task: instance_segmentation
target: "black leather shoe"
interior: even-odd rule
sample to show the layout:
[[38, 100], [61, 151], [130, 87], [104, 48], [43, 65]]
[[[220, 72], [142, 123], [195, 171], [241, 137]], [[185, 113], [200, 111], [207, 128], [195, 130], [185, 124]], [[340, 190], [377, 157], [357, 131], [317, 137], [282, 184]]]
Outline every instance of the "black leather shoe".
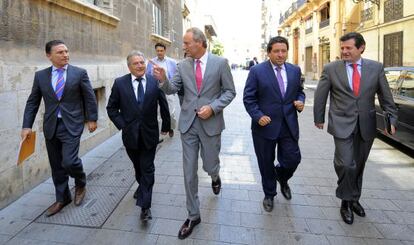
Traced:
[[361, 204], [357, 201], [353, 201], [352, 204], [352, 211], [356, 214], [361, 217], [365, 217], [366, 215], [364, 209]]
[[281, 191], [283, 196], [288, 200], [290, 200], [292, 198], [291, 193], [290, 187], [289, 187], [288, 183], [280, 183], [281, 187]]
[[143, 209], [141, 210], [140, 219], [143, 221], [147, 221], [152, 219], [152, 217], [150, 209], [149, 208], [147, 209]]
[[221, 185], [221, 180], [219, 175], [216, 181], [212, 181], [212, 189], [214, 194], [217, 195], [220, 193]]
[[352, 201], [348, 201], [342, 200], [341, 208], [340, 209], [340, 213], [342, 218], [344, 222], [348, 224], [352, 224], [354, 219], [353, 213], [352, 210]]
[[201, 218], [199, 218], [195, 220], [191, 220], [187, 219], [181, 227], [178, 234], [178, 238], [182, 240], [183, 239], [187, 238], [192, 232], [193, 228], [201, 222]]
[[134, 193], [133, 198], [136, 199], [138, 198], [138, 188]]
[[273, 198], [267, 197], [265, 197], [263, 201], [263, 207], [265, 211], [270, 212], [273, 210], [274, 203]]

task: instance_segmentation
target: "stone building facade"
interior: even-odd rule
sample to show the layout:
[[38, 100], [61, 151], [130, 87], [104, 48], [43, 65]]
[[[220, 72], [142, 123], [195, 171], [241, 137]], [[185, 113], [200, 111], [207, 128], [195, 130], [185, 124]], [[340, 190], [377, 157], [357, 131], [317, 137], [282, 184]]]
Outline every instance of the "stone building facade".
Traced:
[[414, 53], [405, 51], [411, 51], [413, 47], [412, 39], [414, 34], [410, 31], [414, 26], [414, 1], [408, 0], [292, 0], [287, 10], [281, 14], [279, 24], [279, 33], [288, 38], [291, 45], [289, 52], [289, 61], [299, 65], [308, 78], [318, 79], [325, 64], [336, 59], [340, 59], [340, 43], [339, 39], [343, 34], [353, 31], [360, 32], [365, 38], [367, 45], [363, 57], [383, 62], [385, 66], [412, 66], [414, 62]]
[[42, 130], [43, 104], [39, 111], [32, 129], [37, 130], [36, 152], [20, 166], [16, 165], [24, 107], [32, 86], [34, 72], [51, 65], [45, 55], [44, 46], [48, 40], [61, 39], [66, 43], [70, 52], [70, 63], [87, 69], [91, 81], [97, 97], [99, 117], [97, 130], [91, 134], [86, 129], [81, 140], [81, 155], [118, 131], [107, 117], [105, 109], [113, 81], [117, 77], [128, 72], [125, 56], [132, 50], [139, 50], [149, 57], [154, 56], [154, 42], [164, 42], [168, 47], [168, 55], [177, 58], [182, 57], [182, 9], [180, 0], [0, 0], [0, 109], [2, 113], [0, 124], [0, 209], [50, 176], [50, 172]]

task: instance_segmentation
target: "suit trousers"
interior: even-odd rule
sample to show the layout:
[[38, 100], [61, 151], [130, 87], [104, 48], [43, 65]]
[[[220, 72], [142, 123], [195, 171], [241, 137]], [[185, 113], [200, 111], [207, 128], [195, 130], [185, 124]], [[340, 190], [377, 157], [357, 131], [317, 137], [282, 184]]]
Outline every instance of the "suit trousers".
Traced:
[[362, 139], [359, 128], [359, 122], [358, 122], [352, 134], [348, 138], [342, 139], [334, 137], [335, 148], [334, 161], [334, 167], [338, 177], [336, 195], [340, 199], [348, 201], [358, 201], [361, 195], [363, 175], [366, 161], [373, 143], [374, 138], [367, 141]]
[[[298, 143], [292, 136], [285, 121], [283, 121], [278, 138], [273, 140], [264, 138], [253, 132], [252, 134], [255, 151], [262, 179], [262, 186], [265, 196], [272, 198], [277, 194], [276, 189], [276, 173], [281, 183], [286, 183], [292, 176], [301, 160], [301, 155]], [[277, 145], [277, 155], [278, 163], [275, 168], [275, 151]]]
[[186, 205], [188, 212], [188, 219], [193, 220], [200, 218], [200, 210], [199, 208], [200, 204], [198, 194], [198, 177], [197, 173], [198, 169], [198, 159], [199, 151], [203, 162], [202, 166], [204, 171], [205, 171], [215, 180], [219, 174], [220, 166], [219, 154], [221, 146], [221, 134], [211, 136], [207, 135], [202, 126], [202, 120], [197, 117], [193, 121], [192, 125], [187, 132], [181, 134], [183, 153], [183, 163], [184, 181], [186, 196]]
[[86, 176], [83, 170], [82, 161], [78, 156], [80, 140], [80, 136], [74, 136], [69, 133], [62, 119], [58, 119], [55, 134], [51, 139], [46, 139], [46, 143], [47, 151], [52, 172], [52, 177], [54, 185], [55, 185], [56, 201], [63, 202], [71, 199], [71, 193], [68, 184], [69, 176], [75, 179], [75, 186], [82, 187], [86, 185]]
[[[146, 149], [142, 147], [138, 149], [126, 149], [128, 155], [133, 164], [135, 172], [135, 176], [139, 186], [137, 190], [138, 195], [136, 205], [141, 207], [142, 209], [146, 209], [151, 208], [152, 196], [152, 192], [155, 179], [154, 175], [155, 173], [155, 169], [154, 162], [156, 150], [156, 146], [150, 149]], [[141, 141], [139, 145], [143, 145]]]

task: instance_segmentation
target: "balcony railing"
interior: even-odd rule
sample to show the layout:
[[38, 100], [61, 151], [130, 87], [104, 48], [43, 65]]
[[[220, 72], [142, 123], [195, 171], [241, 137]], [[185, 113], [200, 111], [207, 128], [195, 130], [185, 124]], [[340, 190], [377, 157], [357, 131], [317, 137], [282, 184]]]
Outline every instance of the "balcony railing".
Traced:
[[326, 19], [324, 20], [319, 23], [319, 27], [320, 29], [326, 27], [327, 25], [328, 27], [330, 23], [330, 19]]
[[308, 27], [305, 31], [305, 35], [306, 34], [312, 33], [313, 29], [311, 26], [309, 29]]
[[291, 15], [295, 12], [302, 6], [306, 3], [306, 0], [298, 0], [294, 2], [293, 2], [289, 8], [290, 9], [286, 10], [284, 14], [280, 16], [279, 23], [280, 24], [281, 24]]
[[361, 11], [361, 21], [365, 21], [370, 20], [373, 18], [373, 8], [371, 7], [366, 9], [365, 9]]

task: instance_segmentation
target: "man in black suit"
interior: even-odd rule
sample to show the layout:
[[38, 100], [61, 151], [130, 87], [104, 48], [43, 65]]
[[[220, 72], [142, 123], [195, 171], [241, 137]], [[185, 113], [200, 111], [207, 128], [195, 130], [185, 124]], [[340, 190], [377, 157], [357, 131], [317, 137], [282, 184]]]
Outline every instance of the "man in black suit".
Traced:
[[69, 176], [75, 178], [75, 205], [78, 206], [81, 204], [86, 192], [86, 176], [84, 172], [81, 159], [78, 157], [80, 138], [84, 128], [84, 122], [87, 121], [89, 131], [92, 132], [96, 130], [97, 126], [97, 105], [95, 96], [89, 79], [86, 70], [75, 66], [69, 65], [69, 54], [68, 49], [62, 40], [54, 40], [47, 43], [45, 48], [46, 54], [53, 66], [36, 72], [35, 75], [31, 93], [27, 101], [24, 113], [23, 128], [21, 132], [21, 136], [23, 140], [30, 136], [32, 126], [39, 108], [42, 97], [46, 108], [45, 109], [43, 121], [43, 128], [49, 160], [52, 171], [52, 176], [56, 194], [56, 202], [49, 207], [46, 213], [47, 216], [51, 216], [57, 213], [65, 206], [71, 202], [71, 195], [68, 184]]
[[162, 120], [162, 132], [168, 132], [170, 128], [170, 119], [167, 101], [164, 94], [158, 87], [158, 83], [152, 75], [146, 74], [146, 65], [144, 56], [141, 52], [133, 51], [127, 57], [127, 64], [131, 73], [115, 79], [106, 109], [109, 117], [118, 129], [122, 130], [122, 139], [128, 155], [133, 163], [135, 171], [135, 176], [139, 186], [133, 197], [137, 199], [136, 205], [141, 207], [141, 220], [146, 221], [152, 218], [150, 209], [151, 205], [152, 191], [154, 183], [154, 160], [159, 137], [159, 132], [157, 116], [157, 106], [159, 103]]
[[249, 69], [250, 71], [251, 67], [253, 67], [253, 66], [258, 64], [257, 57], [254, 57], [253, 60], [250, 60], [249, 65]]

